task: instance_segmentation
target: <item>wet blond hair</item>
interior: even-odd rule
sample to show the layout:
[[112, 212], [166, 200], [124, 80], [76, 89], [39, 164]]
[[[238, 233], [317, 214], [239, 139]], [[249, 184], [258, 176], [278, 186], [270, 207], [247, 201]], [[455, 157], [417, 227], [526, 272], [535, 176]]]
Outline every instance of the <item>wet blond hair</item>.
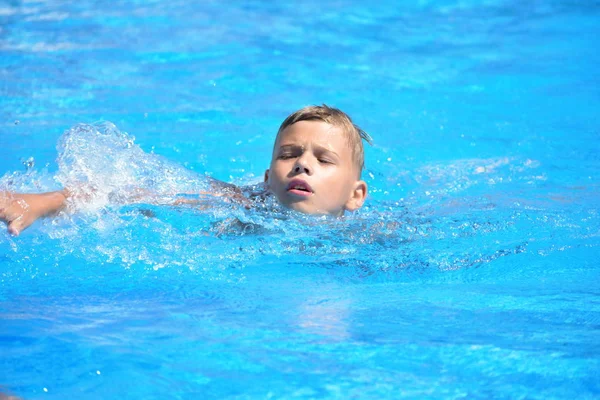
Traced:
[[302, 121], [322, 121], [327, 123], [342, 130], [353, 153], [353, 160], [358, 169], [360, 175], [364, 167], [364, 149], [362, 141], [372, 144], [372, 140], [371, 136], [354, 123], [348, 115], [339, 109], [324, 104], [320, 106], [316, 105], [311, 106], [307, 106], [289, 115], [282, 123], [278, 130], [277, 139], [285, 128], [295, 123]]

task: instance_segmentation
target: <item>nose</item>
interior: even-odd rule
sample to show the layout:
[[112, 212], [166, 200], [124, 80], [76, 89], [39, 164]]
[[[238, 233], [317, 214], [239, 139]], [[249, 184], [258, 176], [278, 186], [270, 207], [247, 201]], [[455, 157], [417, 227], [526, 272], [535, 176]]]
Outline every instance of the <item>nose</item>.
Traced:
[[293, 170], [294, 174], [298, 174], [305, 173], [308, 175], [312, 175], [312, 169], [309, 164], [305, 157], [299, 157], [294, 165]]

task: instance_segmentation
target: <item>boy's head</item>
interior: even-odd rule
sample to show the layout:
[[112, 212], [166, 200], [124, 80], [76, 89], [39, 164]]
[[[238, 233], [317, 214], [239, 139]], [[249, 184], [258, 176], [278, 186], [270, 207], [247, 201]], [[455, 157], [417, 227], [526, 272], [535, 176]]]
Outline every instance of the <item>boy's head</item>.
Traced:
[[360, 179], [364, 163], [363, 139], [371, 144], [370, 136], [353, 123], [349, 116], [338, 109], [324, 105], [305, 107], [288, 116], [280, 126], [275, 143], [270, 168], [265, 173], [265, 181], [280, 203], [287, 207], [303, 213], [341, 215], [346, 210], [355, 210], [361, 207], [367, 195], [367, 184]]

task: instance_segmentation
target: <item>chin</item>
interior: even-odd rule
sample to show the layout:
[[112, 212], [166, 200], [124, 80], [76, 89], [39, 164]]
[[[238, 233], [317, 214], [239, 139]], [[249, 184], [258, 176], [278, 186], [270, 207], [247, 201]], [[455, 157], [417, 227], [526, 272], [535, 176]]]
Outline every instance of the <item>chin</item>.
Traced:
[[310, 204], [308, 204], [301, 202], [297, 202], [285, 205], [288, 208], [301, 213], [312, 215], [324, 215], [339, 216], [343, 215], [343, 210], [337, 211], [339, 212], [334, 212], [328, 211]]
[[297, 202], [295, 203], [286, 204], [285, 207], [294, 211], [295, 211], [307, 214], [315, 214], [316, 212], [313, 208], [308, 205]]

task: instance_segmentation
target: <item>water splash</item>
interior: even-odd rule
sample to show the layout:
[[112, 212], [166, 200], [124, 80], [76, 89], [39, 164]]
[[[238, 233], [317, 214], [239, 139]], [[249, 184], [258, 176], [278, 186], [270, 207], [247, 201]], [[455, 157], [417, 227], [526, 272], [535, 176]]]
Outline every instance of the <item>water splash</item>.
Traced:
[[[37, 277], [53, 274], [70, 264], [99, 271], [127, 271], [138, 279], [164, 271], [174, 274], [195, 274], [208, 280], [243, 281], [246, 273], [267, 264], [303, 270], [323, 269], [338, 279], [356, 282], [414, 280], [416, 275], [423, 279], [449, 279], [445, 274], [480, 268], [502, 258], [556, 251], [561, 247], [552, 241], [558, 228], [575, 239], [588, 235], [594, 242], [593, 227], [598, 227], [598, 215], [579, 210], [550, 209], [544, 202], [535, 207], [520, 204], [505, 188], [519, 191], [529, 186], [526, 174], [537, 174], [535, 162], [502, 157], [492, 160], [460, 160], [423, 166], [413, 171], [414, 179], [429, 192], [426, 196], [409, 194], [404, 201], [372, 198], [368, 207], [341, 219], [308, 216], [284, 210], [272, 197], [250, 209], [215, 199], [201, 206], [168, 206], [177, 196], [211, 190], [208, 179], [157, 155], [144, 152], [127, 133], [119, 131], [115, 125], [106, 122], [92, 125], [79, 124], [65, 132], [57, 145], [59, 172], [54, 177], [31, 166], [27, 171], [7, 174], [0, 179], [0, 189], [20, 191], [44, 191], [66, 186], [75, 193], [72, 209], [56, 218], [46, 220], [16, 241], [5, 235], [0, 241], [8, 245], [4, 276]], [[586, 219], [587, 232], [579, 231], [573, 218], [578, 215]], [[393, 177], [388, 174], [387, 184], [394, 186]]]
[[207, 179], [155, 154], [146, 153], [134, 142], [134, 138], [126, 133], [120, 132], [115, 125], [109, 122], [104, 122], [93, 125], [79, 124], [64, 133], [57, 144], [59, 172], [56, 178], [60, 184], [77, 194], [72, 198], [85, 200], [76, 205], [78, 209], [85, 208], [99, 209], [110, 204], [117, 205], [126, 204], [145, 194], [157, 198], [172, 197], [179, 193], [197, 193], [210, 189]]

